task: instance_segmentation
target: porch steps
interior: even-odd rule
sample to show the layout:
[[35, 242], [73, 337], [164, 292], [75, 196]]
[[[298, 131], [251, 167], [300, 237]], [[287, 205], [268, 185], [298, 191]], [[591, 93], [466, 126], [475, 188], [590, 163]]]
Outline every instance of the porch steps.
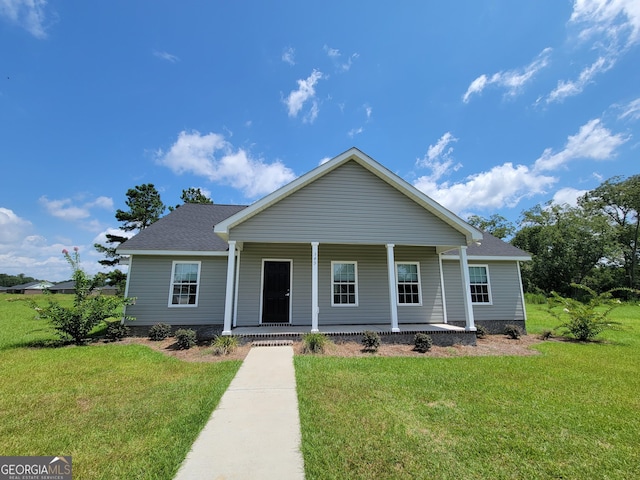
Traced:
[[251, 347], [269, 347], [288, 346], [292, 346], [294, 342], [290, 340], [270, 339], [268, 340], [256, 340], [251, 343]]

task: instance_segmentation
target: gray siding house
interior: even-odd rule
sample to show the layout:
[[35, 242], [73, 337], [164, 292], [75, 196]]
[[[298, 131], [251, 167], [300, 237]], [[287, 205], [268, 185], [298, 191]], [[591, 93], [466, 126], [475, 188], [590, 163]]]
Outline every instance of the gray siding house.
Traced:
[[527, 253], [476, 229], [354, 147], [249, 206], [184, 204], [121, 245], [117, 253], [130, 256], [126, 295], [137, 299], [126, 311], [138, 327], [163, 322], [178, 326], [216, 327], [228, 336], [248, 328], [279, 327], [299, 332], [310, 331], [330, 332], [345, 328], [360, 329], [375, 327], [380, 331], [399, 332], [455, 329], [473, 332], [481, 322], [493, 330], [506, 323], [525, 324], [525, 312], [519, 264], [531, 258]]

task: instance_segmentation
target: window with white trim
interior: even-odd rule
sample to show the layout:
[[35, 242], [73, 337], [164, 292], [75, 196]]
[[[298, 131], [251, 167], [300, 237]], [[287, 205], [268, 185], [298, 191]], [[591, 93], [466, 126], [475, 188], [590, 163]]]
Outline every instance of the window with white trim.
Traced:
[[491, 302], [490, 288], [488, 267], [483, 265], [479, 266], [469, 266], [470, 288], [472, 303], [481, 304], [490, 304]]
[[398, 297], [398, 305], [421, 305], [421, 292], [420, 277], [419, 262], [412, 262], [396, 263], [396, 264], [396, 277]]
[[335, 262], [331, 261], [332, 271], [332, 306], [358, 306], [357, 272], [357, 262]]
[[172, 265], [172, 276], [169, 299], [169, 306], [175, 306], [196, 307], [198, 303], [199, 279], [201, 262], [185, 261], [174, 261]]

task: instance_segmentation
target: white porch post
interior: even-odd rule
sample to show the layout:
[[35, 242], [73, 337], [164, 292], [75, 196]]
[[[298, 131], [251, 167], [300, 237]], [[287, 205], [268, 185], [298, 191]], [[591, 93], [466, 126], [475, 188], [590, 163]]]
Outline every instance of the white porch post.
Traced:
[[395, 264], [394, 253], [394, 244], [386, 244], [387, 253], [388, 271], [389, 290], [390, 308], [392, 332], [399, 332], [397, 304]]
[[312, 325], [311, 332], [319, 332], [318, 323], [319, 312], [318, 297], [318, 250], [319, 242], [311, 242], [312, 250]]
[[470, 331], [474, 331], [476, 330], [474, 318], [470, 288], [470, 280], [467, 256], [467, 246], [460, 246], [460, 263], [464, 305], [466, 326], [465, 324], [465, 330]]
[[231, 240], [227, 242], [229, 246], [228, 255], [228, 260], [226, 284], [225, 309], [224, 314], [224, 323], [222, 335], [232, 335], [231, 326], [233, 310], [234, 288], [235, 259], [236, 241]]

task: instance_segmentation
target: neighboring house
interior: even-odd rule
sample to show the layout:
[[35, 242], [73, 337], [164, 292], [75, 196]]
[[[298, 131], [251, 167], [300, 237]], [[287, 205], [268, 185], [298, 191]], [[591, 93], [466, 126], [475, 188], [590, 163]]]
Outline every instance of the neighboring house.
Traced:
[[71, 280], [68, 281], [60, 282], [47, 289], [52, 293], [57, 294], [75, 294], [75, 281]]
[[7, 289], [7, 287], [1, 286], [0, 287], [0, 294], [2, 293], [6, 293]]
[[137, 319], [131, 325], [148, 326], [162, 321], [177, 326], [216, 327], [225, 335], [238, 334], [262, 326], [279, 327], [281, 332], [329, 332], [360, 331], [374, 327], [380, 332], [449, 331], [475, 332], [477, 322], [494, 330], [509, 322], [524, 327], [525, 313], [519, 263], [530, 259], [530, 255], [473, 227], [354, 147], [249, 206], [185, 204], [120, 245], [117, 253], [131, 256], [125, 296], [137, 298], [135, 304], [127, 307], [126, 314]]
[[44, 290], [45, 290], [53, 286], [53, 283], [45, 281], [36, 281], [27, 283], [13, 286], [7, 288], [6, 293], [21, 294], [30, 295], [37, 294], [42, 294]]

